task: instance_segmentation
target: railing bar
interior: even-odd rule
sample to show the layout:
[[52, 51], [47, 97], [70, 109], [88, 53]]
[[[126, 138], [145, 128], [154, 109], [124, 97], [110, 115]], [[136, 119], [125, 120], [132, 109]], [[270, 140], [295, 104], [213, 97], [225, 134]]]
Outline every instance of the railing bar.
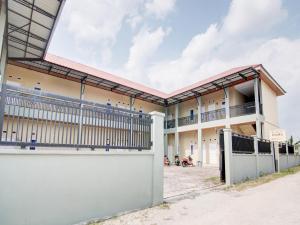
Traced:
[[[79, 136], [77, 135], [76, 134], [76, 129], [78, 133], [79, 131], [79, 130], [77, 126], [78, 123], [78, 127], [79, 126], [79, 122], [77, 123], [78, 119], [76, 118], [78, 118], [77, 113], [78, 115], [78, 108], [73, 108], [74, 112], [71, 113], [74, 114], [74, 121], [72, 129], [73, 130], [72, 134], [73, 132], [73, 141], [74, 145], [77, 145], [78, 143], [78, 139], [75, 138]], [[73, 121], [73, 118], [72, 119]]]
[[45, 120], [44, 115], [45, 113], [44, 106], [42, 103], [42, 109], [41, 124], [41, 133], [39, 141], [41, 143], [42, 142], [42, 138], [44, 133], [43, 134]]
[[67, 116], [66, 123], [66, 132], [65, 139], [65, 143], [68, 144], [68, 140], [70, 125], [70, 110], [71, 108], [67, 106], [65, 109], [66, 113], [65, 117], [66, 116]]
[[30, 113], [31, 109], [30, 104], [30, 102], [28, 102], [29, 107], [28, 108], [27, 123], [26, 138], [25, 142], [28, 142], [28, 137], [29, 127]]
[[7, 142], [8, 136], [8, 132], [10, 117], [10, 103], [8, 98], [8, 105], [7, 103], [8, 109], [7, 117], [6, 132], [5, 139]]
[[18, 100], [18, 104], [17, 102], [18, 106], [17, 119], [18, 117], [17, 121], [16, 136], [16, 141], [20, 140], [19, 139], [19, 135], [18, 137], [19, 134], [19, 130], [20, 118], [20, 109], [21, 107]]
[[99, 116], [99, 112], [95, 111], [96, 119], [96, 145], [99, 145], [99, 137], [100, 133], [99, 135], [100, 126], [99, 125], [100, 121], [98, 120], [100, 120]]
[[62, 145], [64, 142], [65, 128], [65, 107], [62, 107], [61, 110], [62, 117], [61, 124], [62, 130], [61, 139], [60, 141]]
[[[74, 115], [74, 109], [73, 107], [69, 108], [71, 109], [70, 116], [70, 125], [69, 140], [69, 144], [72, 144], [72, 136], [73, 138], [72, 133], [73, 127], [74, 127], [73, 123], [74, 119], [73, 121]], [[74, 139], [73, 142], [75, 145]]]
[[11, 135], [10, 140], [13, 141], [13, 138], [12, 140], [14, 129], [13, 130], [14, 126], [15, 112], [15, 99], [14, 97], [12, 101], [13, 107], [13, 111], [12, 120], [11, 131]]
[[33, 139], [33, 134], [34, 132], [33, 131], [35, 118], [36, 104], [34, 101], [34, 98], [32, 103], [33, 105], [32, 109], [33, 107], [32, 115], [33, 113], [32, 118], [31, 127], [30, 138], [29, 142], [31, 143]]
[[23, 108], [22, 120], [22, 124], [20, 125], [22, 125], [21, 132], [21, 143], [23, 141], [23, 137], [24, 125], [25, 121], [26, 123], [25, 118], [26, 106], [26, 102], [24, 102], [23, 105], [24, 105]]
[[[49, 111], [51, 107], [51, 105], [47, 107], [46, 108], [46, 115], [45, 128], [44, 143], [48, 142], [47, 141], [48, 126], [48, 120], [49, 122], [50, 124], [51, 119], [50, 122], [49, 119]], [[51, 130], [50, 131], [51, 133]]]
[[59, 112], [58, 106], [56, 106], [54, 105], [55, 110], [55, 114], [54, 127], [54, 143], [56, 143], [56, 134], [57, 124], [58, 110]]
[[36, 133], [35, 131], [36, 135], [35, 140], [35, 145], [38, 140], [39, 130], [39, 123], [40, 109], [40, 103], [37, 103], [37, 107], [38, 113], [37, 114], [36, 129]]
[[61, 134], [60, 136], [61, 133], [61, 129], [62, 117], [61, 119], [62, 115], [62, 110], [63, 108], [59, 106], [58, 109], [59, 116], [58, 121], [58, 136], [57, 141], [59, 145], [60, 143]]

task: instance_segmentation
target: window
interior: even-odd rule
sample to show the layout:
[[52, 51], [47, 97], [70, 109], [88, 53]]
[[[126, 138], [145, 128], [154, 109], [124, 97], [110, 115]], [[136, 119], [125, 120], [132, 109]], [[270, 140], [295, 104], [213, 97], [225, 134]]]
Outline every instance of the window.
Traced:
[[190, 147], [191, 153], [192, 156], [194, 152], [194, 145], [192, 143]]
[[192, 110], [194, 109], [190, 110], [190, 120], [193, 120], [194, 118], [194, 110]]

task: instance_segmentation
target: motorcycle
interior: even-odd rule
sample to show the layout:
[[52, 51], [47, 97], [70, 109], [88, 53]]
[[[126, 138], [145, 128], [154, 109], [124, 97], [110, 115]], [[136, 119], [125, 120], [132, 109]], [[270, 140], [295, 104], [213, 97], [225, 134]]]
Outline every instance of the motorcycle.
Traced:
[[178, 155], [175, 155], [175, 164], [176, 166], [180, 166], [181, 164], [180, 160]]
[[182, 167], [193, 166], [194, 166], [192, 157], [190, 156], [183, 158], [182, 162], [181, 163]]

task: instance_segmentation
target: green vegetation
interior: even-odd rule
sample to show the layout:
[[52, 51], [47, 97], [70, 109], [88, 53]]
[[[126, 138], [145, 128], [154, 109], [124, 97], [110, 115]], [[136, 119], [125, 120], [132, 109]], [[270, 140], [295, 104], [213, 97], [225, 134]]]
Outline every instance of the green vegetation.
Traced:
[[162, 209], [170, 209], [170, 205], [166, 202], [164, 202], [160, 205], [158, 206]]
[[294, 174], [300, 171], [300, 166], [296, 166], [298, 167], [293, 167], [282, 171], [279, 173], [275, 173], [267, 175], [264, 175], [258, 178], [259, 179], [251, 180], [247, 179], [246, 181], [224, 188], [226, 190], [230, 190], [243, 191], [243, 190], [258, 186], [262, 184], [267, 183], [282, 177], [289, 175]]
[[224, 184], [220, 181], [220, 177], [218, 176], [213, 176], [215, 177], [210, 177], [205, 179], [205, 182], [210, 183], [212, 183], [214, 185], [219, 185]]

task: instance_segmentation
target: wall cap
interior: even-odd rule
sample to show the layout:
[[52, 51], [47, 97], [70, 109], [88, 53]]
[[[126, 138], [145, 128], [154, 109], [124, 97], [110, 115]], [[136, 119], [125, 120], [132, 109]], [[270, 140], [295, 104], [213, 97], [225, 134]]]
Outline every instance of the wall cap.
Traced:
[[165, 114], [157, 111], [153, 111], [149, 113], [151, 116], [156, 116], [165, 117]]

